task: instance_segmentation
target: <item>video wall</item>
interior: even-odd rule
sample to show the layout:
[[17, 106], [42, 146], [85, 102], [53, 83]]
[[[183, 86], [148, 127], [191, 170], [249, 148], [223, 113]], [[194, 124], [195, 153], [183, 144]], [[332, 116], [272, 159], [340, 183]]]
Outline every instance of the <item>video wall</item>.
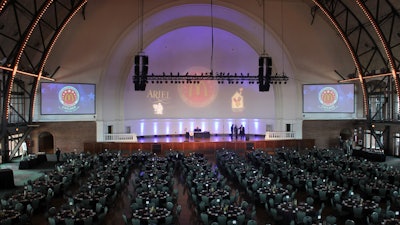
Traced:
[[355, 113], [355, 84], [304, 84], [303, 87], [303, 112], [306, 113]]
[[125, 95], [125, 118], [129, 119], [166, 118], [274, 118], [275, 114], [273, 88], [268, 92], [259, 92], [259, 88], [257, 84], [250, 84], [246, 81], [240, 82], [233, 84], [220, 84], [214, 80], [204, 80], [197, 83], [192, 83], [170, 84], [171, 83], [156, 84], [148, 83], [145, 91], [134, 91], [132, 87]]
[[95, 84], [71, 83], [52, 83], [41, 83], [40, 91], [41, 95], [41, 106], [41, 115], [63, 115], [96, 114], [96, 88]]

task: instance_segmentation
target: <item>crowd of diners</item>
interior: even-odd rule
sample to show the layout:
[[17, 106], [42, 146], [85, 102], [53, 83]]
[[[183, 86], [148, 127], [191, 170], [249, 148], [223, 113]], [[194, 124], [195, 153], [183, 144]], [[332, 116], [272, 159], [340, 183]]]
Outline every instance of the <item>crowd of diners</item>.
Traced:
[[[399, 194], [400, 178], [400, 171], [383, 163], [372, 162], [344, 154], [341, 150], [316, 149], [299, 151], [292, 149], [280, 148], [273, 151], [253, 150], [241, 153], [225, 149], [220, 149], [213, 153], [212, 162], [202, 153], [169, 150], [161, 155], [139, 150], [129, 155], [117, 150], [111, 151], [106, 150], [98, 154], [80, 153], [63, 153], [61, 162], [57, 163], [54, 169], [46, 172], [40, 178], [27, 181], [23, 187], [19, 187], [1, 197], [0, 224], [28, 224], [34, 214], [42, 214], [50, 225], [67, 224], [103, 224], [108, 213], [112, 213], [118, 198], [128, 198], [130, 207], [122, 213], [122, 220], [126, 224], [177, 224], [182, 210], [190, 210], [192, 220], [204, 224], [257, 224], [261, 217], [267, 218], [270, 224], [394, 224], [399, 223], [400, 198]], [[189, 208], [183, 209], [177, 198], [187, 195]], [[177, 184], [183, 185], [183, 193], [178, 193]], [[54, 204], [54, 199], [61, 199], [61, 204]]]

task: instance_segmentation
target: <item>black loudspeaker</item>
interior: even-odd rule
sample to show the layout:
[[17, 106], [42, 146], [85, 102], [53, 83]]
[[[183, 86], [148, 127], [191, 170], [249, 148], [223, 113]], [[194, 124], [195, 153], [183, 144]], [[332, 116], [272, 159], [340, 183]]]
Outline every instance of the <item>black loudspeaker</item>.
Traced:
[[134, 89], [137, 91], [144, 91], [146, 87], [147, 82], [148, 68], [148, 56], [144, 55], [135, 55], [134, 60], [135, 65], [134, 70], [134, 78], [133, 76]]
[[272, 58], [270, 57], [261, 56], [259, 59], [259, 72], [258, 76], [259, 84], [259, 91], [263, 92], [264, 91], [269, 91], [271, 79], [272, 69]]
[[152, 153], [160, 154], [161, 152], [161, 144], [152, 144]]

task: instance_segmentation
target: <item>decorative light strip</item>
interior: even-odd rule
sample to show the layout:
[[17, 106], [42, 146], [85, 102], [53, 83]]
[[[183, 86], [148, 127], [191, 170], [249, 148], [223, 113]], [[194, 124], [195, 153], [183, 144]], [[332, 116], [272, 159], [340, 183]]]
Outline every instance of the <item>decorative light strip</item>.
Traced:
[[1, 13], [8, 1], [9, 0], [2, 0], [0, 4], [0, 13]]
[[[378, 74], [370, 76], [364, 76], [364, 79], [369, 79], [381, 77], [387, 76], [391, 76], [393, 74], [391, 73], [385, 73], [383, 74]], [[350, 78], [352, 79], [339, 80], [338, 82], [340, 83], [353, 81], [357, 81], [360, 79], [358, 78]], [[400, 75], [400, 72], [398, 72], [396, 73]]]
[[[400, 87], [399, 80], [397, 75], [398, 75], [395, 64], [393, 54], [390, 49], [386, 39], [385, 38], [381, 30], [373, 17], [371, 13], [367, 8], [365, 4], [359, 0], [356, 0], [357, 3], [367, 17], [370, 22], [372, 25], [385, 51], [385, 53], [388, 59], [388, 62], [390, 66], [391, 70], [391, 74], [395, 83], [395, 85], [397, 96], [397, 102], [400, 102], [400, 91], [399, 93]], [[398, 104], [398, 109], [400, 112], [400, 104]]]
[[364, 113], [367, 116], [369, 113], [368, 97], [365, 83], [364, 81], [360, 63], [351, 45], [349, 40], [344, 33], [344, 31], [342, 30], [337, 22], [331, 15], [318, 1], [319, 0], [312, 0], [322, 11], [328, 18], [336, 29], [340, 35], [350, 53], [358, 73], [358, 78], [361, 84], [362, 91], [363, 95]]
[[[51, 81], [55, 81], [55, 79], [47, 77], [44, 77], [39, 75], [30, 73], [23, 71], [16, 70], [16, 73], [33, 77], [38, 77], [40, 76], [40, 79], [43, 79]], [[1, 66], [0, 65], [0, 69], [12, 72], [14, 70], [12, 69], [7, 67]]]
[[31, 24], [29, 28], [27, 33], [24, 38], [22, 44], [21, 44], [14, 62], [14, 67], [12, 71], [11, 77], [9, 81], [8, 93], [5, 97], [6, 100], [7, 98], [7, 106], [6, 106], [4, 114], [5, 114], [5, 117], [8, 121], [9, 113], [9, 107], [11, 99], [11, 94], [15, 76], [17, 73], [19, 64], [21, 57], [30, 38], [32, 34], [38, 23], [51, 4], [52, 4], [53, 0], [48, 0], [44, 6], [41, 9], [39, 13]]
[[[44, 54], [41, 65], [39, 71], [40, 76], [38, 77], [38, 81], [44, 77], [42, 76], [41, 76], [49, 56], [55, 44], [64, 30], [71, 20], [76, 14], [87, 2], [87, 0], [83, 0], [74, 10], [64, 21], [60, 26], [57, 31], [53, 36], [51, 41], [50, 41], [48, 46]], [[34, 105], [37, 94], [37, 91], [39, 87], [39, 82], [36, 82], [36, 86], [34, 87], [30, 110], [31, 108], [31, 115], [34, 115]], [[55, 81], [55, 79], [52, 80]]]

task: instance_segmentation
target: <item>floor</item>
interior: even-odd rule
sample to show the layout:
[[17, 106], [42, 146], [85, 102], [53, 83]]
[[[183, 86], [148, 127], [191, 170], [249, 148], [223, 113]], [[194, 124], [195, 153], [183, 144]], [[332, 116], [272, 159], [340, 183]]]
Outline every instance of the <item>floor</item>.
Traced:
[[[40, 168], [32, 170], [18, 170], [18, 160], [14, 160], [13, 162], [5, 164], [0, 164], [0, 168], [11, 168], [14, 172], [14, 180], [17, 187], [12, 190], [0, 190], [0, 195], [2, 196], [11, 191], [22, 189], [22, 186], [26, 183], [27, 179], [34, 179], [42, 175], [44, 171], [55, 168], [55, 157], [52, 155], [48, 155], [48, 162]], [[186, 187], [179, 171], [177, 171], [174, 178], [175, 180], [175, 188], [179, 190], [178, 204], [182, 205], [183, 210], [179, 218], [179, 225], [194, 224], [201, 224], [200, 220], [196, 216], [190, 201], [188, 197]], [[127, 185], [119, 195], [117, 200], [115, 206], [111, 208], [104, 222], [104, 225], [124, 224], [122, 218], [122, 214], [126, 214], [129, 218], [130, 208], [130, 203], [127, 197], [129, 192], [133, 191], [132, 181]], [[266, 214], [263, 206], [256, 206], [257, 212], [256, 218], [257, 224], [275, 224], [273, 220]], [[40, 213], [33, 216], [31, 222], [34, 225], [48, 224], [44, 213]], [[385, 163], [400, 169], [400, 159], [398, 158], [388, 156]], [[238, 190], [242, 193], [240, 198], [250, 201], [245, 194], [244, 190], [241, 190], [240, 186], [233, 182], [229, 182], [233, 190]], [[51, 204], [56, 207], [66, 202], [62, 195], [54, 199]], [[211, 152], [205, 155], [211, 164], [216, 165], [214, 152]], [[136, 170], [132, 170], [131, 176], [129, 180], [135, 179], [135, 174]], [[299, 198], [305, 198], [306, 194], [299, 192]], [[324, 211], [326, 217], [331, 212], [329, 208]], [[79, 188], [79, 183], [76, 183], [72, 190]], [[339, 219], [338, 224], [344, 224], [344, 221]]]

